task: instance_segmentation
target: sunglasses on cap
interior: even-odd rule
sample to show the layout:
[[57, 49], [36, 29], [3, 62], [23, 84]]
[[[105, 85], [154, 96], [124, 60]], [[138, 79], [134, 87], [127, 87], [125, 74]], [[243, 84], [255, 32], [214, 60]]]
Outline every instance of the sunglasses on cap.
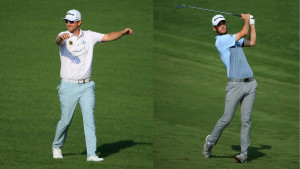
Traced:
[[65, 23], [69, 23], [72, 24], [77, 21], [73, 21], [65, 20]]

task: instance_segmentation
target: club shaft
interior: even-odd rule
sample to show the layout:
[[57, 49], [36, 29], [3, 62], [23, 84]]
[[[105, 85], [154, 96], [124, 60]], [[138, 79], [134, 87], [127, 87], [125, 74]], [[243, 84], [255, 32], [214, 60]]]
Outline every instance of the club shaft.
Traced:
[[185, 5], [182, 5], [178, 6], [178, 8], [183, 7], [194, 8], [195, 9], [207, 11], [219, 13], [231, 15], [241, 17], [241, 15], [230, 13], [220, 11], [208, 9], [196, 7]]

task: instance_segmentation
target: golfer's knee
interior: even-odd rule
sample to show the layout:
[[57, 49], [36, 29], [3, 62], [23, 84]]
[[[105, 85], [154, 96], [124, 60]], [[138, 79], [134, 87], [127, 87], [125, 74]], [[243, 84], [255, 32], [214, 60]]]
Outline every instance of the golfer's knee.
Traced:
[[63, 117], [60, 121], [60, 125], [64, 127], [68, 127], [71, 123], [71, 119], [63, 119]]
[[223, 127], [225, 127], [229, 125], [232, 119], [233, 118], [222, 118], [221, 120], [220, 118], [219, 124]]
[[241, 121], [242, 126], [250, 126], [251, 124], [251, 119], [248, 117], [244, 117], [246, 118], [242, 118]]

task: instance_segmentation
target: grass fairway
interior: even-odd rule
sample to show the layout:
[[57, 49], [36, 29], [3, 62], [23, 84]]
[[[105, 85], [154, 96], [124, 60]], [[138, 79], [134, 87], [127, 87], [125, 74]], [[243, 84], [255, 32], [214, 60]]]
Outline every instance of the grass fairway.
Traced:
[[[83, 1], [77, 0], [69, 0], [65, 1], [55, 0], [48, 1], [34, 0], [25, 1], [21, 0], [0, 0], [1, 12], [1, 24], [0, 77], [1, 81], [0, 86], [0, 128], [1, 133], [0, 142], [0, 168], [7, 169], [25, 169], [92, 168], [119, 169], [149, 169], [153, 167], [152, 152], [153, 143], [152, 122], [153, 111], [152, 86], [153, 60], [152, 56], [153, 28], [153, 1], [139, 1], [131, 0], [127, 1], [111, 0], [100, 1], [96, 0]], [[106, 160], [100, 163], [86, 163], [86, 152], [82, 116], [79, 106], [76, 108], [73, 119], [63, 151], [64, 160], [53, 160], [51, 148], [56, 126], [60, 118], [60, 106], [56, 89], [59, 82], [60, 61], [58, 48], [54, 41], [59, 32], [66, 30], [65, 25], [61, 20], [69, 9], [78, 9], [82, 15], [82, 29], [105, 33], [121, 30], [129, 26], [136, 33], [132, 36], [126, 36], [119, 40], [96, 45], [94, 52], [93, 73], [92, 78], [96, 85], [96, 102], [95, 113], [98, 144], [98, 154]]]
[[[299, 169], [299, 2], [295, 0], [291, 1], [268, 0], [264, 1], [257, 0], [247, 1], [230, 0], [226, 1], [210, 0], [212, 1], [166, 0], [162, 1], [154, 0], [154, 118], [154, 169], [193, 169], [198, 168], [209, 169], [239, 169], [243, 168], [268, 169]], [[225, 68], [214, 45], [216, 35], [211, 26], [211, 19], [216, 13], [187, 8], [175, 9], [181, 4], [235, 13], [252, 13], [256, 19], [257, 43], [255, 47], [243, 49], [258, 83], [258, 89], [252, 117], [252, 129], [251, 142], [247, 164], [238, 164], [232, 157], [240, 151], [240, 109], [239, 107], [232, 122], [224, 131], [218, 143], [213, 149], [212, 158], [204, 159], [201, 153], [205, 138], [212, 130], [216, 122], [223, 115], [225, 92], [225, 88], [227, 81]], [[236, 33], [242, 28], [241, 18], [225, 15], [228, 22], [229, 33]]]

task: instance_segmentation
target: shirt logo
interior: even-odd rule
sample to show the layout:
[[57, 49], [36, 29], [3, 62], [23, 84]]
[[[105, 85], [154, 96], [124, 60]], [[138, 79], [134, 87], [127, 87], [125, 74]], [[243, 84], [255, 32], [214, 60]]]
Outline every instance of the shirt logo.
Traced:
[[72, 46], [73, 44], [73, 42], [71, 41], [69, 41], [69, 45]]

